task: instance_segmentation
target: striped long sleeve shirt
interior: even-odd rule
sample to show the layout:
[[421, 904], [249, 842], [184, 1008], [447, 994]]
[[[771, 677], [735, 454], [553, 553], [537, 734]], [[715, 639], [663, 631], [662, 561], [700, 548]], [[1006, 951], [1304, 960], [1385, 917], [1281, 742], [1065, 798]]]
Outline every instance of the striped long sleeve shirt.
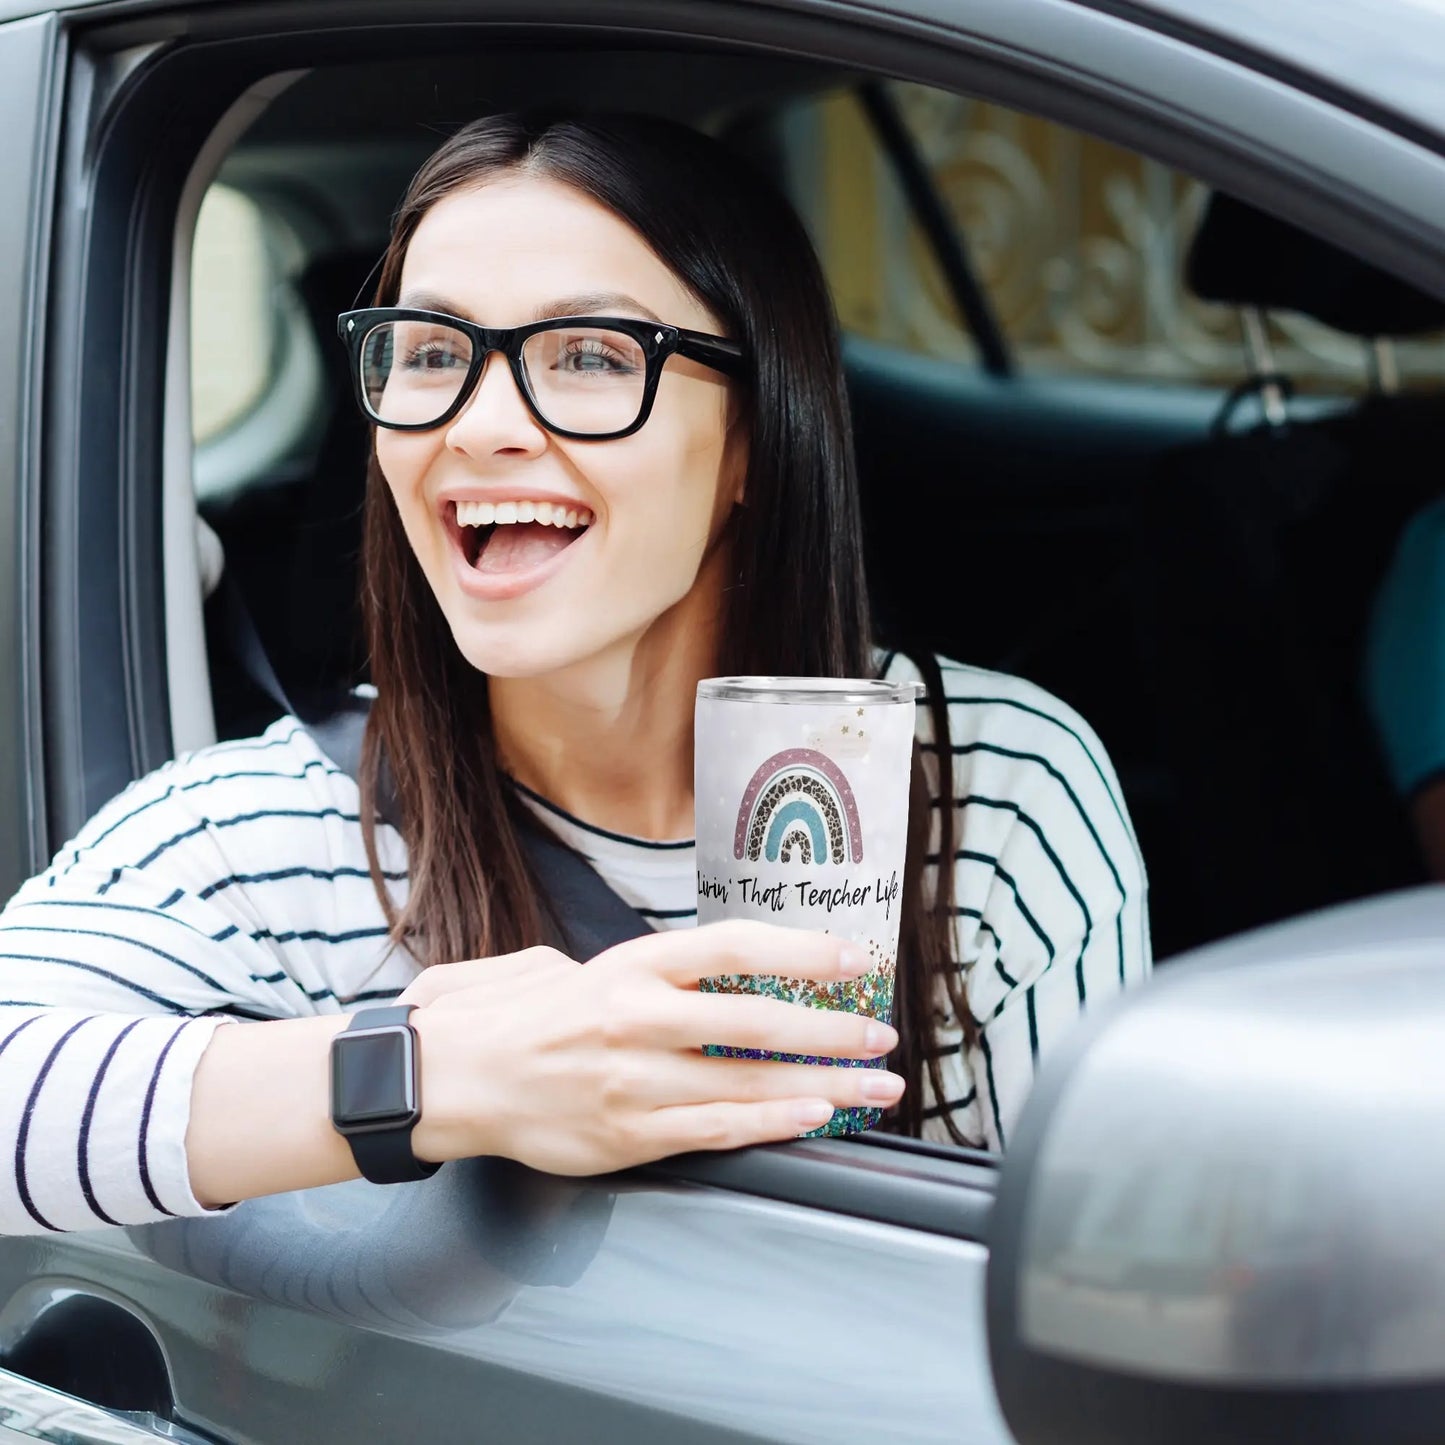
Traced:
[[[156, 770], [110, 802], [0, 913], [0, 1234], [82, 1229], [204, 1213], [191, 1188], [184, 1148], [194, 1072], [215, 1028], [240, 1022], [336, 1013], [397, 996], [418, 973], [414, 958], [391, 944], [363, 851], [357, 784], [326, 757], [296, 719], [282, 718], [260, 738], [205, 748]], [[926, 1099], [926, 1134], [945, 1138], [944, 1113], [970, 1138], [1001, 1150], [1040, 1058], [1090, 1002], [1143, 978], [1150, 967], [1143, 869], [1115, 776], [1093, 732], [1063, 704], [1021, 680], [944, 663], [956, 796], [933, 804], [957, 808], [955, 879], [958, 957], [977, 1042], [966, 1047], [959, 1020], [940, 993], [943, 1094]], [[523, 791], [533, 810], [657, 928], [695, 924], [695, 851], [691, 843], [652, 843], [599, 830]], [[386, 883], [398, 903], [406, 899], [406, 852], [400, 836], [383, 825], [377, 837]], [[936, 750], [926, 708], [918, 709], [920, 742]], [[916, 677], [910, 662], [891, 658], [887, 676]]]

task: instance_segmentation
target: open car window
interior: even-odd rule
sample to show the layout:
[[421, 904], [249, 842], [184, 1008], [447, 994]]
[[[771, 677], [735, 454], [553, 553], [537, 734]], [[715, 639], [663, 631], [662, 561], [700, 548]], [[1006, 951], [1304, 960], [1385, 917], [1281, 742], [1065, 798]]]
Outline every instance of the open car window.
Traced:
[[[1354, 462], [1315, 474], [1315, 430], [1294, 454], [1310, 488], [1299, 536], [1282, 534], [1270, 487], [1250, 480], [1261, 462], [1215, 451], [1224, 394], [1251, 373], [1237, 307], [1191, 296], [1185, 264], [1210, 200], [1205, 186], [1156, 160], [1041, 118], [942, 90], [894, 83], [883, 88], [945, 209], [1015, 373], [990, 371], [935, 242], [851, 77], [799, 72], [729, 100], [725, 81], [695, 109], [697, 124], [771, 142], [754, 148], [788, 190], [816, 241], [845, 333], [877, 629], [969, 665], [1028, 679], [1088, 720], [1112, 760], [1148, 873], [1156, 956], [1413, 876], [1398, 806], [1384, 785], [1358, 703], [1358, 626], [1369, 597], [1364, 573], [1326, 609], [1314, 605], [1349, 539], [1339, 509], [1360, 517]], [[316, 405], [288, 453], [255, 449], [242, 483], [198, 498], [279, 673], [300, 692], [366, 680], [354, 598], [367, 430], [352, 405], [330, 321], [366, 290], [400, 186], [436, 139], [424, 125], [380, 137], [331, 117], [325, 146], [312, 143], [317, 113], [387, 78], [375, 62], [360, 84], [320, 70], [291, 88], [235, 147], [219, 179], [264, 200], [282, 173], [329, 221], [299, 230], [278, 280], [321, 371]], [[1321, 322], [1268, 315], [1281, 359], [1336, 356], [1304, 379], [1310, 386], [1361, 388], [1367, 347], [1348, 335], [1316, 347]], [[212, 678], [221, 737], [245, 736], [267, 712], [212, 629]], [[1311, 752], [1290, 720], [1330, 718], [1344, 829], [1321, 828]], [[1199, 678], [1246, 677], [1264, 702], [1235, 715], [1227, 688], [1198, 699]], [[1242, 843], [1223, 779], [1247, 779], [1257, 827]], [[1214, 884], [1246, 846], [1260, 858], [1221, 896]], [[1266, 566], [1251, 590], [1231, 585], [1263, 540]], [[415, 71], [409, 95], [428, 95], [428, 61], [396, 62]], [[197, 240], [197, 312], [205, 306], [207, 269]], [[1381, 506], [1372, 525], [1385, 540], [1399, 519]], [[1367, 855], [1347, 842], [1361, 830], [1384, 841]], [[250, 292], [257, 314], [275, 305], [276, 287]]]
[[[1023, 372], [1224, 388], [1239, 384], [1251, 371], [1250, 340], [1240, 309], [1200, 299], [1185, 282], [1189, 250], [1210, 198], [1208, 186], [1169, 165], [1051, 120], [980, 99], [912, 83], [890, 82], [880, 88], [903, 126], [983, 290], [1011, 360]], [[797, 103], [784, 124], [794, 199], [811, 224], [832, 283], [842, 325], [849, 334], [944, 358], [977, 355], [925, 228], [855, 87]], [[1364, 341], [1299, 312], [1273, 310], [1260, 317], [1267, 356], [1298, 392], [1335, 396], [1436, 386], [1445, 375], [1445, 339], [1439, 333]]]

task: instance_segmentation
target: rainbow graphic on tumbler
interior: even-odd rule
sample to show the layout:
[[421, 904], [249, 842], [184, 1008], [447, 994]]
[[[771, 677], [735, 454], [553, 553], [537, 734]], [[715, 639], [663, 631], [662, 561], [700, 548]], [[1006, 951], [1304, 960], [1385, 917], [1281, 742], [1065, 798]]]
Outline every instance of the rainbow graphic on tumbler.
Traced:
[[805, 863], [861, 863], [864, 851], [857, 803], [849, 781], [831, 758], [812, 748], [792, 748], [773, 755], [757, 769], [746, 789], [737, 815], [733, 855], [738, 859], [791, 862], [795, 857]]

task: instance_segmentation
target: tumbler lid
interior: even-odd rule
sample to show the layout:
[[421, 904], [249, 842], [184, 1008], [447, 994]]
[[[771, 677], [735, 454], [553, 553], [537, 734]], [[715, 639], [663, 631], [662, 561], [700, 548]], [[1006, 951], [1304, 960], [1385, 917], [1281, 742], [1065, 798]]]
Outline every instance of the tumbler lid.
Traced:
[[792, 704], [882, 705], [897, 704], [914, 704], [925, 690], [921, 682], [842, 678], [757, 676], [714, 678], [700, 681], [697, 688], [697, 698]]

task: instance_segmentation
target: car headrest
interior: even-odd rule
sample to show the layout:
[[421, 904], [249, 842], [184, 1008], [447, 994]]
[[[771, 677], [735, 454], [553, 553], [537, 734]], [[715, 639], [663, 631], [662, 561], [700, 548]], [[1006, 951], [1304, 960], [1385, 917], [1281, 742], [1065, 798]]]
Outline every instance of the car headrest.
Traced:
[[1212, 194], [1186, 262], [1186, 285], [1201, 299], [1225, 304], [1303, 313], [1339, 331], [1366, 338], [1409, 336], [1445, 327], [1445, 304], [1325, 241], [1222, 193]]

